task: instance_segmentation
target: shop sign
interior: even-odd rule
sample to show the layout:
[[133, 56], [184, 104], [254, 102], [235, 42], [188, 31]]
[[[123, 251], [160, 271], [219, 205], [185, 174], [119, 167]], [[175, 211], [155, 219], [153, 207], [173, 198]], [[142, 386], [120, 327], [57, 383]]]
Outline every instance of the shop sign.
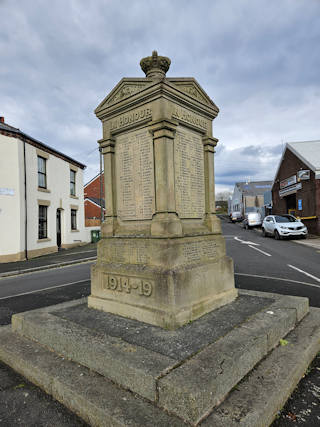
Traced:
[[302, 199], [298, 199], [298, 210], [302, 210]]
[[309, 180], [310, 178], [310, 170], [301, 170], [297, 172], [298, 180], [298, 181], [305, 180]]
[[282, 197], [292, 194], [296, 193], [296, 192], [302, 188], [302, 184], [301, 183], [297, 183], [296, 185], [285, 188], [279, 191], [279, 196]]
[[295, 184], [297, 183], [297, 179], [296, 175], [294, 175], [284, 180], [280, 181], [280, 189], [282, 189]]

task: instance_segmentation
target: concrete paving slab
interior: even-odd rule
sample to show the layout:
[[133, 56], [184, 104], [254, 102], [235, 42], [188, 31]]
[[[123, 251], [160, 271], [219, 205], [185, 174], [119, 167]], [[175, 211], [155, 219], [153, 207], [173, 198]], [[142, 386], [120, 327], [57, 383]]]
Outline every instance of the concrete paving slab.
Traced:
[[272, 351], [270, 355], [265, 359], [239, 384], [219, 407], [215, 409], [206, 420], [202, 422], [200, 426], [229, 427], [262, 427], [269, 426], [292, 392], [309, 365], [320, 349], [320, 309], [310, 307], [310, 312], [294, 330], [286, 336], [287, 345], [280, 345]]

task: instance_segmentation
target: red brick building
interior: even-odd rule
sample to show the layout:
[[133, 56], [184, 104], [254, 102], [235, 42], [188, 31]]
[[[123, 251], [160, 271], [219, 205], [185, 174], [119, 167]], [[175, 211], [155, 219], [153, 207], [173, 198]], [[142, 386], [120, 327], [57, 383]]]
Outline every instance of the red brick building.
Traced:
[[100, 224], [101, 216], [101, 203], [103, 208], [103, 212], [105, 212], [104, 187], [104, 176], [102, 172], [102, 191], [101, 193], [100, 180], [100, 174], [97, 175], [88, 182], [84, 187], [84, 202], [85, 218], [85, 222], [86, 226], [91, 226]]
[[296, 216], [301, 218], [308, 228], [309, 233], [316, 234], [320, 234], [320, 140], [318, 141], [308, 141], [287, 143], [284, 151], [277, 171], [272, 189], [272, 194], [273, 208], [272, 213], [277, 214], [291, 213]]

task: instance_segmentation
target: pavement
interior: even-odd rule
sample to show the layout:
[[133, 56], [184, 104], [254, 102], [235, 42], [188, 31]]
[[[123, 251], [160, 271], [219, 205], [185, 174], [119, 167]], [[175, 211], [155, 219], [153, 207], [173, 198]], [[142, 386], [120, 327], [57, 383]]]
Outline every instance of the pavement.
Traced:
[[21, 274], [30, 273], [36, 271], [66, 266], [95, 260], [97, 251], [97, 243], [90, 243], [85, 245], [69, 249], [61, 249], [60, 251], [39, 257], [30, 259], [29, 260], [6, 263], [0, 263], [0, 277], [7, 277]]

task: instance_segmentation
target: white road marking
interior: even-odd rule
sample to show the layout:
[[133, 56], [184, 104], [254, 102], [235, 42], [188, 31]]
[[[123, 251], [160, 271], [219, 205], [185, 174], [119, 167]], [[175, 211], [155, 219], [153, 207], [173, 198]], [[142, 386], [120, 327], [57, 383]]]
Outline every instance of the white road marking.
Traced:
[[297, 271], [319, 282], [320, 282], [320, 279], [315, 276], [311, 275], [311, 274], [300, 269], [292, 265], [288, 264], [288, 266]]
[[85, 279], [87, 280], [82, 280], [68, 283], [60, 285], [56, 285], [51, 287], [44, 288], [23, 293], [12, 295], [11, 295], [4, 297], [0, 297], [0, 300], [8, 299], [20, 296], [22, 296], [35, 293], [44, 291], [68, 286], [80, 283], [82, 283], [90, 281], [90, 279]]
[[320, 288], [320, 285], [313, 284], [306, 282], [298, 281], [290, 279], [287, 279], [275, 277], [266, 276], [250, 274], [242, 273], [234, 273], [235, 275], [248, 277], [252, 277], [265, 279], [272, 280], [282, 281], [305, 285], [313, 287]]
[[259, 246], [261, 245], [254, 242], [246, 241], [244, 241], [242, 240], [236, 236], [237, 237], [234, 237], [235, 240], [241, 242], [242, 244], [246, 244], [251, 245]]
[[270, 257], [271, 256], [273, 255], [270, 254], [265, 252], [260, 249], [250, 245], [248, 245], [249, 247], [256, 250], [257, 251], [258, 251], [263, 254]]

